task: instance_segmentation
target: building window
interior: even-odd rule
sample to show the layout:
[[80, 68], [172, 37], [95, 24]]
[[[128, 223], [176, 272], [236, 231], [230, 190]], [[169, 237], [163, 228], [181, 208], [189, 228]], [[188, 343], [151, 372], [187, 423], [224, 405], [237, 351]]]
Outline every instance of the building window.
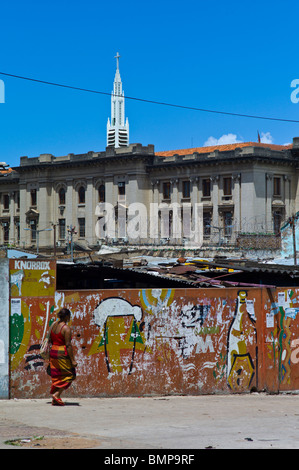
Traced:
[[98, 199], [100, 203], [103, 202], [105, 202], [105, 185], [100, 185], [99, 189], [98, 190]]
[[66, 235], [65, 229], [66, 225], [65, 224], [65, 219], [59, 219], [59, 239], [61, 240], [65, 240], [65, 233]]
[[281, 195], [281, 178], [279, 177], [274, 177], [273, 180], [273, 195], [277, 197], [280, 197]]
[[65, 205], [65, 190], [64, 188], [60, 188], [59, 193], [59, 205]]
[[224, 177], [223, 180], [223, 195], [226, 196], [231, 196], [232, 194], [232, 178], [230, 177]]
[[163, 199], [170, 199], [170, 191], [171, 189], [170, 182], [164, 182], [163, 185]]
[[37, 205], [37, 191], [36, 189], [32, 189], [30, 193], [31, 195], [31, 205], [32, 207], [36, 207]]
[[118, 185], [118, 193], [120, 196], [124, 196], [125, 194], [125, 182], [119, 182]]
[[31, 237], [31, 242], [35, 242], [36, 241], [37, 231], [37, 222], [36, 220], [32, 220], [30, 221]]
[[78, 191], [78, 203], [81, 204], [85, 204], [85, 188], [82, 186], [81, 185]]
[[280, 211], [277, 211], [273, 212], [273, 228], [275, 235], [279, 235], [280, 233], [280, 229], [282, 222], [282, 214]]
[[190, 198], [190, 181], [183, 181], [182, 193], [182, 197], [188, 199], [186, 198]]
[[211, 232], [211, 213], [209, 212], [204, 212], [203, 215], [203, 235], [207, 237], [210, 236]]
[[225, 237], [229, 237], [233, 234], [232, 233], [233, 217], [232, 212], [228, 211], [229, 212], [224, 212], [224, 235]]
[[125, 198], [125, 182], [119, 182], [118, 185], [118, 199], [120, 200], [124, 200]]
[[9, 242], [9, 222], [4, 222], [3, 224], [2, 222], [3, 230], [3, 234], [4, 242], [7, 243]]
[[211, 195], [211, 190], [210, 179], [203, 179], [202, 184], [202, 189], [203, 197], [210, 197]]
[[9, 203], [10, 201], [9, 194], [4, 194], [3, 197], [3, 209], [6, 211], [10, 210], [9, 209]]
[[15, 222], [15, 227], [17, 240], [18, 244], [20, 240], [20, 226], [19, 217]]
[[79, 232], [79, 237], [81, 238], [85, 238], [85, 218], [78, 218]]

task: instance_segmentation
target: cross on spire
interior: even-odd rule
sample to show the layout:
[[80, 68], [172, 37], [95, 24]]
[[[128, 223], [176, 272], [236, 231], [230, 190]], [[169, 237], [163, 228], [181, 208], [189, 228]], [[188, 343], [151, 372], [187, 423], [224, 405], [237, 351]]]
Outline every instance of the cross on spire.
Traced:
[[117, 70], [119, 70], [119, 60], [120, 56], [118, 52], [117, 53], [115, 57], [117, 60]]

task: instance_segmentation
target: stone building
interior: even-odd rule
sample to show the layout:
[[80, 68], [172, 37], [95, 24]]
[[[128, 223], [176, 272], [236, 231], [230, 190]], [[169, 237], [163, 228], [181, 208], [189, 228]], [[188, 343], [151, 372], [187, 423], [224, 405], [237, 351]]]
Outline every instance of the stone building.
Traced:
[[297, 171], [299, 154], [299, 138], [294, 138], [293, 145], [283, 146], [250, 142], [244, 143], [161, 152], [156, 153], [153, 145], [129, 144], [129, 125], [125, 115], [125, 101], [119, 69], [119, 53], [116, 54], [117, 65], [111, 98], [111, 118], [107, 124], [107, 146], [104, 151], [60, 156], [45, 154], [33, 158], [21, 157], [19, 167], [0, 170], [0, 245], [11, 244], [23, 248], [34, 246], [38, 251], [40, 247], [66, 246], [72, 232], [74, 240], [95, 248], [104, 242], [159, 245], [164, 244], [184, 245], [194, 243], [194, 233], [201, 232], [200, 243], [208, 245], [234, 245], [243, 236], [247, 237], [255, 233], [269, 236], [279, 233], [281, 223], [298, 211]]
[[[72, 154], [56, 157], [50, 154], [43, 154], [36, 158], [21, 157], [19, 166], [2, 172], [0, 178], [0, 244], [12, 244], [23, 248], [31, 246], [40, 247], [53, 246], [55, 229], [57, 245], [64, 246], [68, 240], [70, 227], [76, 227], [75, 239], [95, 248], [105, 240], [99, 240], [95, 227], [104, 214], [99, 203], [107, 203], [115, 210], [116, 228], [119, 224], [120, 211], [127, 222], [131, 205], [138, 203], [143, 207], [147, 216], [147, 224], [152, 222], [151, 204], [159, 207], [162, 203], [170, 209], [169, 223], [170, 231], [166, 241], [159, 230], [158, 238], [153, 239], [149, 229], [143, 225], [140, 237], [130, 238], [127, 233], [116, 231], [110, 242], [184, 244], [183, 231], [180, 237], [174, 236], [171, 217], [174, 206], [182, 209], [184, 204], [190, 205], [192, 211], [196, 204], [203, 208], [203, 244], [235, 244], [237, 235], [254, 233], [269, 234], [278, 232], [282, 222], [298, 210], [297, 172], [299, 152], [299, 139], [295, 138], [289, 147], [251, 142], [155, 153], [153, 145], [132, 144], [121, 148], [108, 147], [102, 152], [90, 152], [78, 155]], [[157, 224], [161, 222], [161, 212], [159, 208]]]

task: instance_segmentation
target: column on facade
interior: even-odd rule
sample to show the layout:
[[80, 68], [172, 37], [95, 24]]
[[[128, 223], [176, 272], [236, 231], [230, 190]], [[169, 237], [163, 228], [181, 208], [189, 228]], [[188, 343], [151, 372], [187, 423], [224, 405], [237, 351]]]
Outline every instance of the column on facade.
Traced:
[[182, 227], [176, 223], [177, 221], [180, 225], [181, 219], [181, 211], [180, 213], [181, 202], [179, 196], [179, 179], [175, 178], [170, 179], [171, 187], [171, 203], [173, 206], [169, 212], [169, 237], [172, 241], [177, 243], [178, 240], [181, 240], [182, 236]]
[[[196, 209], [198, 213], [198, 209], [196, 205], [198, 196], [198, 190], [197, 185], [198, 177], [191, 177], [181, 181], [181, 205], [180, 209], [181, 221], [181, 242], [184, 244], [191, 243], [192, 231], [194, 228], [194, 224], [191, 222], [194, 221], [195, 213]], [[184, 198], [184, 190], [183, 186], [185, 181], [189, 181], [190, 185], [190, 194], [185, 194]]]
[[[203, 205], [202, 202], [200, 207], [199, 205], [199, 195], [198, 184], [199, 178], [194, 176], [190, 177], [190, 188], [191, 216], [191, 231], [195, 230], [199, 230], [203, 233]], [[190, 244], [194, 243], [193, 236], [192, 238], [190, 233]], [[196, 234], [196, 238], [198, 238], [199, 234]], [[197, 218], [200, 217], [200, 219]]]
[[273, 187], [272, 189], [273, 181], [273, 175], [268, 173], [266, 173], [266, 188], [265, 207], [265, 211], [266, 229], [269, 233], [273, 231], [272, 215], [272, 201]]
[[27, 228], [26, 213], [29, 208], [27, 189], [27, 187], [26, 183], [19, 182], [20, 198], [20, 247], [24, 247], [30, 244], [31, 236], [31, 235], [28, 230], [24, 230], [24, 228]]
[[[219, 185], [218, 187], [219, 181], [219, 176], [214, 176], [210, 178], [211, 184], [211, 199], [213, 211], [212, 212], [212, 226], [215, 227], [219, 227], [219, 213], [218, 209], [219, 201]], [[211, 228], [211, 233], [214, 233], [215, 229]]]
[[241, 231], [241, 219], [242, 215], [241, 208], [241, 174], [236, 174], [234, 175], [233, 176], [233, 181], [234, 185], [233, 190], [234, 192], [233, 197], [234, 207], [233, 228], [232, 234], [235, 235], [239, 232]]
[[66, 190], [65, 209], [65, 214], [66, 218], [65, 223], [67, 229], [72, 225], [73, 227], [76, 226], [76, 221], [72, 218], [74, 218], [73, 209], [73, 190], [74, 192], [73, 185], [73, 178], [67, 178], [66, 181], [67, 186]]
[[116, 190], [114, 187], [114, 181], [113, 174], [106, 174], [105, 177], [105, 182], [106, 180], [105, 187], [105, 191], [106, 201], [114, 206], [117, 204], [117, 199]]
[[[100, 244], [101, 232], [100, 228], [98, 226], [98, 221], [103, 215], [103, 211], [102, 206], [99, 206], [99, 202], [103, 204], [106, 200], [106, 189], [104, 180], [102, 179], [95, 178], [94, 180], [93, 187], [93, 206], [92, 210], [93, 222], [94, 231], [93, 229], [94, 244]], [[100, 200], [99, 195], [99, 190], [102, 185], [104, 185], [105, 189], [105, 198], [102, 199], [104, 200]]]
[[154, 178], [151, 182], [151, 186], [152, 196], [150, 200], [150, 205], [148, 213], [148, 230], [150, 242], [153, 244], [159, 244], [160, 237], [159, 218], [158, 212], [159, 198], [159, 191], [160, 181]]
[[179, 203], [179, 187], [178, 189], [179, 180], [176, 178], [172, 178], [170, 182], [171, 182], [172, 187], [171, 196], [171, 202], [175, 203]]
[[53, 239], [54, 241], [53, 232], [53, 226], [52, 228], [53, 220], [53, 215], [51, 210], [52, 192], [52, 183], [49, 181], [39, 181], [38, 200], [38, 207], [39, 217], [37, 229], [40, 231], [37, 235], [37, 240], [40, 246], [49, 246], [53, 245]]
[[129, 178], [127, 186], [126, 196], [127, 218], [127, 237], [129, 242], [133, 244], [141, 244], [147, 241], [149, 234], [148, 221], [149, 215], [148, 198], [148, 194], [146, 181], [143, 175], [134, 172], [129, 172]]
[[285, 216], [284, 214], [285, 219], [286, 219], [292, 215], [291, 200], [291, 177], [287, 175], [284, 175], [284, 194], [285, 212]]
[[11, 191], [9, 194], [9, 242], [14, 244], [17, 241], [16, 236], [15, 217], [15, 206], [16, 208], [15, 201], [15, 191]]
[[190, 181], [191, 189], [190, 187], [191, 193], [191, 204], [193, 208], [197, 202], [198, 203], [199, 194], [198, 189], [198, 182], [199, 178], [197, 177], [192, 177], [191, 176]]
[[85, 198], [85, 239], [89, 245], [95, 245], [95, 234], [94, 217], [95, 209], [94, 205], [93, 188], [93, 177], [87, 177], [87, 186]]
[[[118, 202], [118, 187], [116, 183], [114, 183], [114, 177], [113, 173], [106, 173], [105, 176], [105, 192], [106, 202], [112, 205], [113, 209], [111, 216], [113, 217], [113, 220], [111, 224], [111, 229], [107, 235], [110, 238], [107, 241], [111, 242], [111, 238], [117, 238], [117, 232], [116, 215], [115, 210], [117, 206]], [[114, 234], [113, 232], [114, 229]]]

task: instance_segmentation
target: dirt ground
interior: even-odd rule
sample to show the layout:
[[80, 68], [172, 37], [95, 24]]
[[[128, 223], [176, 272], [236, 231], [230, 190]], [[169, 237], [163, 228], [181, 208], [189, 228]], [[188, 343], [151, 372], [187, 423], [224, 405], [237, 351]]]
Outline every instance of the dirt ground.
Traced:
[[16, 440], [7, 442], [8, 445], [23, 447], [27, 448], [54, 449], [90, 449], [98, 447], [100, 445], [100, 441], [97, 439], [92, 439], [77, 437], [68, 436], [66, 437], [50, 437], [38, 436], [36, 437]]
[[59, 430], [52, 429], [45, 427], [35, 427], [17, 424], [12, 421], [9, 423], [6, 419], [6, 423], [0, 423], [0, 432], [2, 437], [6, 445], [12, 448], [20, 447], [24, 448], [59, 449], [90, 449], [101, 446], [101, 440], [96, 438], [82, 437], [73, 433], [72, 434]]
[[193, 451], [199, 449], [299, 449], [299, 393], [291, 394], [269, 395], [265, 393], [253, 393], [248, 395], [180, 396], [121, 398], [78, 398], [75, 403], [71, 398], [66, 398], [66, 407], [52, 407], [49, 399], [24, 399], [0, 400], [0, 449], [100, 449], [108, 456], [116, 449], [145, 449], [150, 452], [171, 449], [181, 449]]

